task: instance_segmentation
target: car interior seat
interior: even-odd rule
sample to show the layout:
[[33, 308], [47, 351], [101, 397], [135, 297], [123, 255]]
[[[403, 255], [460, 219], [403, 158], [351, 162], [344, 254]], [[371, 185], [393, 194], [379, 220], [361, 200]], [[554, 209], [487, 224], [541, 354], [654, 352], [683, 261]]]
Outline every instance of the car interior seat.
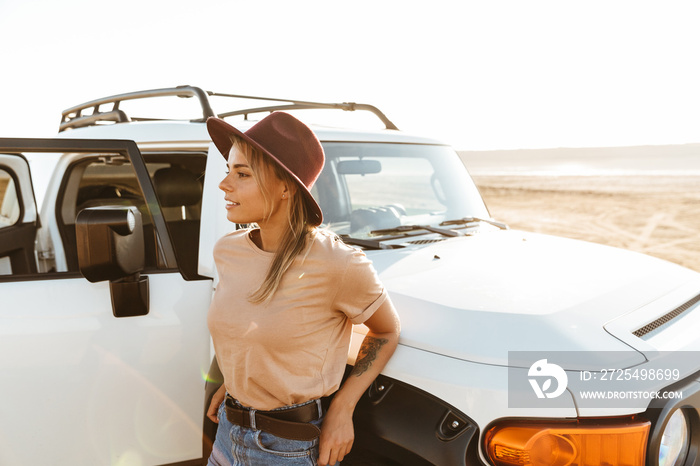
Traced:
[[178, 264], [185, 279], [196, 279], [198, 275], [197, 269], [202, 186], [194, 173], [184, 168], [177, 166], [158, 169], [153, 176], [154, 187], [162, 209], [168, 228]]

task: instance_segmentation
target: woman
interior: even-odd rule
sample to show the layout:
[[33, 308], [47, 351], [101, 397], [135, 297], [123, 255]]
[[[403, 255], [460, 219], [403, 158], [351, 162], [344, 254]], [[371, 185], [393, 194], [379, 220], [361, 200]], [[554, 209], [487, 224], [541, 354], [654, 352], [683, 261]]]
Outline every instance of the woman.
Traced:
[[[232, 232], [218, 241], [214, 252], [220, 280], [207, 319], [225, 384], [213, 397], [207, 416], [220, 424], [209, 465], [337, 464], [350, 451], [354, 437], [352, 417], [356, 403], [387, 362], [397, 346], [400, 326], [396, 312], [365, 253], [345, 245], [335, 235], [317, 228], [322, 222], [322, 211], [309, 192], [324, 164], [323, 148], [311, 130], [289, 114], [275, 111], [244, 133], [214, 117], [207, 121], [209, 133], [220, 152], [227, 158], [229, 172], [219, 185], [225, 194], [227, 217], [232, 223], [258, 226]], [[370, 329], [361, 346], [354, 369], [341, 388], [353, 324], [363, 323]]]

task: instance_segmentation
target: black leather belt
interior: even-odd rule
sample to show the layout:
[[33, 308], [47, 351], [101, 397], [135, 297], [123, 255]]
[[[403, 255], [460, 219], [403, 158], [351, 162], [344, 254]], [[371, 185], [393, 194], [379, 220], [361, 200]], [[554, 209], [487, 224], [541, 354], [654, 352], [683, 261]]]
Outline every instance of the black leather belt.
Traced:
[[295, 440], [313, 440], [319, 437], [321, 430], [310, 422], [320, 418], [328, 405], [329, 399], [321, 398], [322, 410], [319, 414], [319, 402], [314, 402], [305, 404], [301, 406], [286, 409], [267, 411], [260, 411], [239, 406], [233, 398], [227, 393], [225, 407], [228, 422], [245, 427], [264, 431], [283, 438]]

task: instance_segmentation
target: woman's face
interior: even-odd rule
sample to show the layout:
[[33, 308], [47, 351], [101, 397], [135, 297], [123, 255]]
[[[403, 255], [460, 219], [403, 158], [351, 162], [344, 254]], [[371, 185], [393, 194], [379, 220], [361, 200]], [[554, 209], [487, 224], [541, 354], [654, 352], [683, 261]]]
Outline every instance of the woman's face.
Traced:
[[267, 202], [251, 168], [246, 158], [237, 148], [233, 147], [229, 155], [228, 164], [229, 174], [220, 182], [219, 187], [225, 194], [227, 217], [230, 222], [243, 224], [256, 223], [261, 227], [271, 222], [284, 221], [286, 216], [282, 206], [283, 201], [287, 199], [288, 195], [285, 184], [273, 174], [273, 170], [269, 169], [263, 178], [267, 195]]

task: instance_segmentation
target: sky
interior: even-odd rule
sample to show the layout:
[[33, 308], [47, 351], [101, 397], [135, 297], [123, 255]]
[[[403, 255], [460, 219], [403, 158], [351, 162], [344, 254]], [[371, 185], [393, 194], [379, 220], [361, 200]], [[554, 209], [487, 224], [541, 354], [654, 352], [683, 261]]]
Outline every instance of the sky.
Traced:
[[700, 63], [698, 59], [700, 3], [695, 1], [559, 0], [368, 1], [168, 0], [0, 0], [0, 84], [0, 137], [50, 137], [57, 132], [61, 111], [76, 104], [119, 93], [189, 84], [213, 91], [327, 102], [353, 101], [377, 105], [403, 130], [444, 140], [459, 150], [478, 150], [700, 143]]

